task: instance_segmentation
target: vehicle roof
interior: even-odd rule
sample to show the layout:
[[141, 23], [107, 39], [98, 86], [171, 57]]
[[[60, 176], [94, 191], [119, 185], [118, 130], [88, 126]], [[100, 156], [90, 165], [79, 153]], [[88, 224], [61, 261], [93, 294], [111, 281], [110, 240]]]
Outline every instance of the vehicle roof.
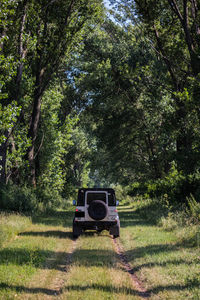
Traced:
[[79, 191], [84, 191], [82, 192], [89, 191], [105, 191], [113, 193], [115, 192], [114, 189], [110, 188], [80, 188]]

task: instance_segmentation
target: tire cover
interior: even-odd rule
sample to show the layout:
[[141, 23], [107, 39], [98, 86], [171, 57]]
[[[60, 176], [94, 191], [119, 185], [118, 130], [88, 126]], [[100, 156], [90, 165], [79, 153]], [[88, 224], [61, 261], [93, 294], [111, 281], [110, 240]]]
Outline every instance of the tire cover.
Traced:
[[105, 218], [107, 216], [108, 210], [107, 206], [103, 201], [99, 200], [94, 200], [94, 202], [93, 200], [88, 208], [88, 213], [91, 218], [95, 220], [101, 220]]

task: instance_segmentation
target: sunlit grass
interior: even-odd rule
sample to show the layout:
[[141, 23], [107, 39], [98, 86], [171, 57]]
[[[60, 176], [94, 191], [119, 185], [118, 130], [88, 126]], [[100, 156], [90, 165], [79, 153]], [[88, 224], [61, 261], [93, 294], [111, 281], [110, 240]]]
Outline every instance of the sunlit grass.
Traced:
[[113, 243], [111, 238], [105, 230], [101, 235], [93, 234], [88, 234], [81, 236], [78, 242], [78, 246], [73, 256], [72, 266], [65, 284], [64, 292], [61, 299], [84, 299], [88, 300], [99, 299], [122, 299], [126, 300], [131, 299], [140, 299], [137, 292], [132, 285], [129, 275], [121, 269], [120, 265], [113, 247]]
[[[146, 287], [151, 293], [151, 299], [200, 299], [200, 264], [199, 247], [192, 247], [192, 244], [182, 239], [184, 231], [188, 233], [191, 229], [175, 226], [174, 230], [170, 227], [170, 231], [166, 231], [165, 228], [151, 224], [149, 219], [142, 218], [132, 208], [132, 211], [126, 209], [126, 212], [121, 207], [121, 242], [124, 248], [129, 261], [134, 268], [137, 275], [144, 283]], [[126, 215], [129, 220], [127, 223]], [[187, 240], [187, 235], [184, 236]]]
[[[103, 231], [100, 235], [90, 232], [81, 235], [76, 242], [73, 254], [68, 257], [71, 248], [74, 244], [71, 232], [71, 226], [73, 215], [71, 211], [60, 211], [48, 216], [44, 215], [32, 219], [18, 215], [9, 215], [1, 214], [0, 225], [2, 232], [12, 232], [3, 241], [0, 251], [0, 299], [51, 299], [55, 289], [58, 285], [60, 292], [56, 299], [82, 300], [119, 299], [119, 300], [140, 299], [140, 295], [132, 282], [128, 273], [123, 270], [119, 257], [115, 253], [113, 242], [107, 231]], [[191, 227], [185, 226], [171, 226], [169, 218], [158, 226], [150, 219], [150, 212], [147, 219], [136, 212], [133, 206], [119, 206], [119, 211], [121, 223], [121, 229], [120, 242], [123, 246], [127, 258], [139, 279], [150, 293], [150, 299], [154, 300], [161, 299], [200, 299], [200, 262], [199, 249], [196, 244], [190, 242], [194, 235], [193, 228], [189, 235]]]
[[0, 248], [7, 242], [13, 238], [20, 232], [26, 229], [31, 223], [31, 219], [25, 216], [23, 216], [19, 214], [13, 214], [3, 213], [4, 212], [0, 213]]
[[[8, 215], [2, 214], [1, 225], [4, 231], [6, 231], [8, 227], [14, 238], [5, 240], [2, 247], [0, 249], [0, 299], [27, 299], [27, 295], [34, 298], [34, 293], [39, 294], [39, 290], [43, 287], [41, 284], [45, 278], [42, 277], [47, 277], [56, 270], [56, 266], [59, 261], [65, 254], [66, 245], [71, 244], [67, 228], [59, 225], [60, 223], [65, 224], [67, 218], [64, 217], [64, 213], [59, 216], [56, 212], [54, 218], [46, 216], [38, 218], [39, 224], [37, 223], [37, 219], [34, 217], [34, 225], [29, 218], [18, 215]], [[30, 284], [31, 281], [36, 274], [40, 274], [40, 278], [36, 280], [34, 277], [34, 283]], [[54, 225], [59, 218], [59, 224]], [[61, 251], [57, 252], [58, 247], [60, 247]], [[49, 260], [48, 265], [46, 265], [47, 260]], [[44, 283], [48, 286], [49, 282]]]

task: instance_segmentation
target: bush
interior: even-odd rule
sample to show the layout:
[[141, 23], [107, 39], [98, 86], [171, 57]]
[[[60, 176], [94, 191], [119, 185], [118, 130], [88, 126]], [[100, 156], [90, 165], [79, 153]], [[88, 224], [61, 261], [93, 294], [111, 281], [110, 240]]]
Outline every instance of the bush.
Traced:
[[199, 247], [200, 245], [200, 228], [198, 225], [194, 225], [190, 224], [190, 225], [183, 227], [179, 228], [179, 230], [177, 230], [176, 235], [179, 243], [190, 247]]
[[119, 185], [111, 185], [111, 187], [115, 190], [116, 198], [120, 205], [129, 205], [132, 201], [131, 197], [127, 194], [128, 190], [127, 192], [127, 187], [122, 187], [124, 186], [117, 184]]
[[192, 193], [197, 201], [200, 202], [200, 173], [198, 172], [188, 175], [183, 175], [182, 173], [177, 171], [174, 166], [169, 173], [165, 178], [154, 180], [142, 183], [137, 182], [132, 184], [129, 188], [128, 195], [133, 196], [141, 195], [146, 198], [162, 198], [167, 196], [169, 202], [173, 205], [179, 203], [187, 203], [187, 197], [189, 197]]
[[38, 188], [36, 191], [36, 193], [38, 201], [38, 205], [37, 210], [43, 212], [51, 212], [62, 205], [63, 200], [58, 191], [49, 189], [50, 188], [42, 189]]
[[145, 183], [141, 182], [142, 183], [138, 182], [135, 182], [129, 186], [128, 191], [128, 195], [132, 197], [142, 195], [143, 197], [146, 192], [147, 194], [147, 187]]
[[161, 218], [158, 223], [158, 225], [164, 229], [166, 231], [173, 231], [176, 227], [177, 229], [178, 224], [176, 220], [172, 217], [174, 216], [169, 214], [167, 217], [161, 217]]
[[20, 212], [33, 212], [37, 210], [37, 198], [35, 193], [34, 190], [25, 186], [23, 187], [19, 187], [15, 185], [11, 184], [7, 184], [9, 185], [4, 185], [0, 187], [0, 199], [1, 197], [0, 209], [4, 210]]
[[38, 188], [36, 189], [25, 186], [17, 186], [13, 184], [9, 184], [7, 185], [2, 185], [0, 188], [0, 196], [1, 200], [0, 205], [0, 209], [10, 211], [20, 212], [27, 213], [44, 212], [48, 212], [53, 210], [61, 206], [62, 199], [58, 192], [54, 190], [50, 190], [49, 188], [44, 189]]

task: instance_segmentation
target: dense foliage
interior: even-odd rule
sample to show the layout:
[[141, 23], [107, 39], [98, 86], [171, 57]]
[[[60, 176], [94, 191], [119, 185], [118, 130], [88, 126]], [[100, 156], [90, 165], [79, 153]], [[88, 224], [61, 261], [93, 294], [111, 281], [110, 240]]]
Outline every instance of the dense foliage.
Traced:
[[[138, 1], [123, 0], [111, 1], [109, 14], [105, 9], [101, 0], [89, 1], [70, 0], [54, 1], [3, 0], [0, 15], [0, 69], [0, 94], [0, 174], [2, 201], [3, 208], [33, 210], [45, 206], [50, 208], [62, 202], [61, 197], [73, 196], [76, 188], [82, 186], [119, 184], [129, 187], [129, 195], [144, 194], [153, 197], [162, 197], [166, 195], [171, 202], [183, 202], [191, 193], [199, 201], [200, 167], [200, 112], [199, 108], [200, 74], [200, 5], [198, 1], [163, 0], [159, 1], [146, 0]], [[23, 197], [24, 205], [20, 202]]]

